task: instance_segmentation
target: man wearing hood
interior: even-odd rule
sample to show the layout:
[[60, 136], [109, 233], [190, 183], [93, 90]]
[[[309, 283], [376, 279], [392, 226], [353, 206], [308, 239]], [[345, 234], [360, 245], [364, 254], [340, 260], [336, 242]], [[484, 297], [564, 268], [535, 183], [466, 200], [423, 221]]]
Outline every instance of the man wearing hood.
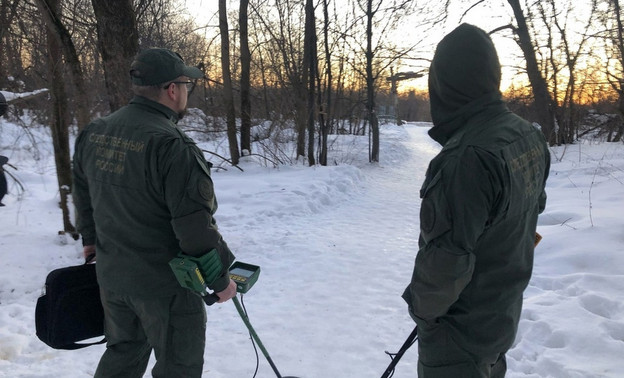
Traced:
[[501, 69], [495, 48], [489, 36], [482, 29], [463, 23], [438, 43], [429, 74], [429, 90], [433, 127], [429, 132], [430, 136], [444, 147], [430, 163], [420, 193], [421, 200], [419, 250], [416, 257], [412, 279], [403, 296], [418, 326], [419, 338], [418, 376], [422, 378], [467, 377], [504, 377], [506, 370], [505, 354], [514, 341], [522, 308], [522, 296], [531, 276], [538, 214], [544, 210], [546, 199], [544, 188], [550, 164], [550, 157], [545, 139], [538, 128], [509, 111], [503, 102], [500, 90]]

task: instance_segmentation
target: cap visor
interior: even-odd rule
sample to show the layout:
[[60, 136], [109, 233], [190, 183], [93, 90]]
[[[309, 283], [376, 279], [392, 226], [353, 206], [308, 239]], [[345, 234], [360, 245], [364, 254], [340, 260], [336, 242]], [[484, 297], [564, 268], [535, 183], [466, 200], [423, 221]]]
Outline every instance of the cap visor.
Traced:
[[190, 78], [195, 78], [193, 79], [201, 78], [205, 75], [204, 74], [199, 68], [190, 66], [185, 66], [184, 71], [183, 70], [184, 75]]

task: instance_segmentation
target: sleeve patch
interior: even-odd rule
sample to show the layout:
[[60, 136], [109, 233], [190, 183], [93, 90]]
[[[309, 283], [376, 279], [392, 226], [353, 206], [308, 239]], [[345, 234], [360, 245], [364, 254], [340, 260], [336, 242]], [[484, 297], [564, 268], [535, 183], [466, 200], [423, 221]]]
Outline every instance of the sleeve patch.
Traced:
[[440, 172], [426, 186], [422, 191], [423, 197], [420, 212], [420, 224], [421, 236], [425, 243], [428, 243], [432, 240], [442, 235], [451, 229], [450, 213], [448, 207], [448, 203], [443, 188], [443, 184]]
[[214, 197], [214, 191], [212, 183], [208, 180], [201, 180], [199, 184], [199, 193], [203, 199], [207, 201], [211, 201]]

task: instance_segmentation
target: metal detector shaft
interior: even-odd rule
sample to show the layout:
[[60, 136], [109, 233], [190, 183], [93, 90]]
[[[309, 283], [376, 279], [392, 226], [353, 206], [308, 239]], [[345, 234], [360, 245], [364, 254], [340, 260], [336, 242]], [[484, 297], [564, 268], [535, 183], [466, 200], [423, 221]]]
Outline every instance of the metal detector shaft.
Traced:
[[417, 337], [417, 326], [416, 326], [404, 343], [401, 348], [396, 354], [388, 366], [381, 378], [386, 378], [390, 377], [399, 361], [403, 355], [411, 346], [414, 342]]
[[272, 368], [278, 378], [284, 378], [280, 373], [269, 355], [266, 349], [259, 338], [251, 324], [240, 303], [237, 296], [234, 296], [232, 299], [241, 318], [245, 324], [254, 340]]

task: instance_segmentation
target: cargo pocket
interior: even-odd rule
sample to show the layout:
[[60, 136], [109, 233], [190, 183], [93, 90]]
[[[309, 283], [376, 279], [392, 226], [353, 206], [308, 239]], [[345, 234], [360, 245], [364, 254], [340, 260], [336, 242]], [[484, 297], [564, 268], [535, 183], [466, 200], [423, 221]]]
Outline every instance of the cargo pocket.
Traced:
[[203, 357], [205, 346], [206, 324], [206, 314], [204, 304], [200, 297], [189, 290], [184, 289], [181, 293], [179, 291], [172, 305], [170, 322], [171, 344], [168, 349], [172, 355], [172, 360], [173, 366], [183, 370], [187, 369], [186, 373], [179, 376], [189, 376], [198, 369], [201, 375], [201, 368], [203, 364]]

